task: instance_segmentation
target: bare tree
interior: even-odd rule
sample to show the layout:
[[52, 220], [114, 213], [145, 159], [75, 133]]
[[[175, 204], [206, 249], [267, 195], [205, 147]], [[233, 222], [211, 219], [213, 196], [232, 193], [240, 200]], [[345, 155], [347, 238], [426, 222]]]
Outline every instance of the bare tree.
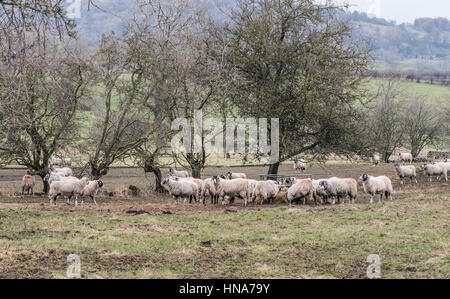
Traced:
[[112, 34], [102, 38], [100, 48], [96, 54], [97, 62], [97, 82], [99, 91], [93, 104], [93, 119], [86, 138], [81, 147], [82, 151], [90, 156], [87, 167], [92, 177], [98, 179], [107, 174], [111, 166], [114, 162], [126, 159], [135, 148], [145, 141], [145, 133], [148, 127], [138, 119], [139, 110], [136, 104], [135, 94], [136, 74], [132, 73], [130, 78], [126, 73], [126, 56], [123, 42]]
[[[0, 42], [1, 51], [3, 55], [3, 62], [0, 66], [0, 132], [0, 159], [6, 163], [12, 162], [25, 166], [35, 174], [42, 178], [48, 173], [48, 162], [52, 154], [65, 147], [71, 145], [79, 134], [78, 125], [79, 108], [87, 91], [89, 79], [89, 64], [81, 56], [78, 49], [62, 44], [58, 41], [38, 37], [34, 30], [25, 34], [9, 33], [7, 42]], [[44, 192], [48, 192], [48, 185], [44, 181]]]
[[397, 147], [401, 146], [403, 143], [405, 135], [404, 116], [404, 106], [401, 102], [402, 95], [404, 94], [396, 79], [389, 79], [386, 83], [382, 83], [379, 88], [376, 102], [376, 106], [372, 109], [371, 118], [368, 124], [368, 136], [373, 143], [373, 147], [382, 154], [383, 159], [387, 164], [390, 158]]
[[417, 158], [421, 151], [426, 147], [434, 144], [444, 137], [442, 134], [444, 132], [445, 124], [445, 120], [442, 109], [433, 106], [428, 99], [423, 96], [416, 96], [406, 105], [405, 109], [404, 122], [406, 137], [411, 148], [411, 153], [414, 159]]

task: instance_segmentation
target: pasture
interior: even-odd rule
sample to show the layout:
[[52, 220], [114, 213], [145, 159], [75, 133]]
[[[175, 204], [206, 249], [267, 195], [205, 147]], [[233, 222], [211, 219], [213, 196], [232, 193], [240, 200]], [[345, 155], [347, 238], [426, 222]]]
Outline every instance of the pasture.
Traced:
[[[65, 278], [68, 254], [78, 254], [81, 259], [82, 278], [366, 278], [367, 256], [374, 253], [381, 257], [381, 278], [450, 278], [450, 189], [447, 183], [435, 182], [429, 183], [419, 171], [419, 185], [400, 185], [392, 163], [379, 166], [334, 161], [323, 167], [316, 165], [306, 171], [316, 178], [325, 178], [333, 176], [358, 178], [362, 174], [387, 175], [392, 179], [394, 187], [394, 201], [370, 205], [360, 185], [356, 204], [322, 205], [315, 206], [310, 204], [290, 207], [284, 204], [242, 207], [239, 201], [233, 206], [174, 203], [170, 197], [153, 193], [153, 176], [146, 176], [141, 169], [114, 169], [104, 178], [105, 190], [99, 197], [97, 207], [87, 200], [82, 207], [67, 206], [64, 200], [59, 200], [57, 207], [50, 207], [48, 198], [40, 195], [30, 196], [18, 195], [23, 170], [0, 170], [0, 278]], [[232, 172], [246, 172], [250, 178], [258, 179], [258, 174], [267, 172], [267, 168], [258, 167], [232, 168]], [[207, 167], [204, 172], [204, 178], [228, 171], [227, 167]], [[142, 192], [137, 196], [128, 195], [128, 185], [137, 186]], [[280, 174], [293, 173], [291, 163], [282, 165]], [[40, 182], [36, 190], [41, 191]]]

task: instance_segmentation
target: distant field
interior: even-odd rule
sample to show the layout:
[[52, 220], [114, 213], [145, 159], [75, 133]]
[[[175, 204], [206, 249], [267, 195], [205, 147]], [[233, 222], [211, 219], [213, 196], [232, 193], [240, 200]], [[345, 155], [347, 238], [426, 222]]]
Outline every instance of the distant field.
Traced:
[[[142, 189], [143, 195], [136, 197], [126, 195], [109, 197], [102, 194], [97, 207], [88, 202], [82, 207], [67, 206], [61, 199], [57, 208], [50, 207], [46, 197], [7, 195], [9, 188], [20, 189], [21, 170], [0, 170], [0, 278], [65, 278], [68, 254], [78, 254], [81, 259], [82, 278], [366, 278], [367, 255], [378, 254], [381, 259], [381, 273], [383, 278], [450, 278], [450, 225], [450, 189], [448, 184], [435, 182], [429, 183], [420, 175], [418, 185], [400, 187], [392, 165], [385, 165], [375, 168], [367, 164], [332, 163], [325, 168], [317, 166], [307, 170], [317, 178], [335, 176], [356, 178], [365, 172], [375, 175], [386, 174], [393, 179], [395, 191], [393, 202], [369, 205], [368, 198], [361, 190], [356, 204], [294, 206], [290, 208], [284, 204], [242, 207], [238, 201], [237, 206], [228, 207], [196, 204], [173, 204], [171, 198], [152, 193], [153, 176], [145, 177], [140, 169], [114, 169], [104, 180], [107, 192], [132, 184]], [[253, 179], [268, 169], [257, 167], [232, 169], [245, 172]], [[204, 177], [225, 172], [227, 168], [210, 167], [205, 170]], [[283, 165], [280, 173], [291, 173], [291, 165]]]

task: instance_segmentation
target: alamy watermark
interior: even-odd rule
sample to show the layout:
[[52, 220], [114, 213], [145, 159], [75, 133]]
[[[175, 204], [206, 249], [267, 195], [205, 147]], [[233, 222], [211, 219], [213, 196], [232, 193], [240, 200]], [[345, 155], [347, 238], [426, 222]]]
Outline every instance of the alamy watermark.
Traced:
[[173, 121], [171, 129], [178, 132], [171, 140], [172, 151], [176, 154], [185, 153], [202, 153], [203, 151], [207, 154], [254, 154], [259, 156], [262, 163], [269, 164], [277, 163], [279, 160], [279, 119], [275, 118], [270, 120], [270, 144], [269, 146], [268, 130], [269, 120], [265, 118], [249, 118], [245, 119], [239, 118], [227, 118], [225, 124], [219, 119], [215, 118], [203, 119], [203, 112], [200, 110], [194, 112], [194, 117], [193, 124], [189, 119], [183, 118], [179, 118]]
[[381, 258], [378, 256], [380, 255], [372, 254], [367, 257], [367, 263], [371, 263], [370, 264], [367, 269], [367, 276], [369, 279], [380, 278], [381, 278]]
[[80, 256], [73, 254], [72, 254], [67, 257], [67, 263], [69, 264], [67, 270], [66, 274], [67, 278], [76, 279], [80, 279], [81, 277], [81, 261]]

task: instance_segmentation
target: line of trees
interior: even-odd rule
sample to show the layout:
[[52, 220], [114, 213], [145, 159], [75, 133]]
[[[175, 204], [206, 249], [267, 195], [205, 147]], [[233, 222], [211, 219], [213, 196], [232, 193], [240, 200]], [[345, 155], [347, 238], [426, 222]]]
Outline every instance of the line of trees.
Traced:
[[[0, 30], [8, 33], [0, 36], [0, 159], [2, 163], [15, 163], [28, 167], [34, 174], [44, 177], [47, 172], [50, 156], [68, 149], [86, 158], [79, 171], [97, 179], [107, 174], [111, 165], [119, 161], [131, 161], [156, 177], [156, 191], [161, 192], [161, 167], [168, 166], [162, 157], [174, 133], [171, 129], [172, 122], [179, 117], [192, 119], [196, 111], [201, 110], [204, 116], [213, 116], [223, 120], [229, 117], [280, 118], [280, 160], [269, 167], [269, 173], [276, 174], [280, 163], [299, 155], [324, 156], [334, 153], [348, 156], [378, 149], [387, 155], [407, 136], [417, 152], [434, 141], [440, 131], [426, 127], [420, 135], [422, 123], [411, 118], [409, 124], [396, 112], [410, 109], [402, 115], [420, 115], [429, 122], [437, 121], [424, 103], [406, 108], [398, 106], [398, 95], [392, 85], [381, 88], [376, 101], [370, 101], [362, 87], [370, 59], [370, 50], [367, 45], [353, 39], [351, 24], [338, 16], [344, 8], [328, 1], [319, 5], [313, 0], [240, 0], [225, 24], [195, 1], [140, 1], [122, 36], [113, 33], [103, 36], [96, 48], [87, 48], [79, 44], [74, 35], [74, 27], [64, 14], [48, 14], [49, 9], [60, 8], [60, 1], [45, 1], [50, 7], [44, 9], [34, 1], [27, 1], [27, 6], [15, 4], [0, 8], [0, 14], [8, 14], [8, 9], [32, 9], [33, 14], [18, 14], [13, 23], [4, 18], [0, 20]], [[200, 152], [174, 155], [176, 163], [192, 170], [193, 176], [200, 177], [208, 156], [203, 137]], [[36, 13], [44, 20], [54, 18], [52, 22], [38, 23]], [[373, 140], [387, 141], [382, 146]], [[385, 130], [384, 135], [371, 133]]]

